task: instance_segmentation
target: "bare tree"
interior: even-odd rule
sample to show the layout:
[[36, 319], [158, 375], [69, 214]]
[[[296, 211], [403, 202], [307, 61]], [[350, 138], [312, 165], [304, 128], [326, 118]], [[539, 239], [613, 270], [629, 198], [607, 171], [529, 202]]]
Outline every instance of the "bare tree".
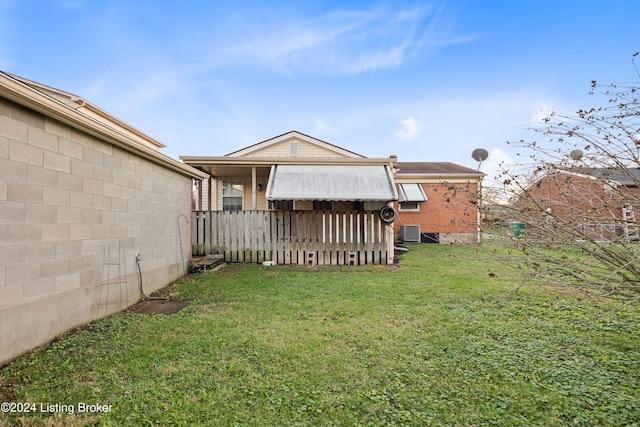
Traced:
[[[569, 287], [591, 293], [619, 298], [640, 299], [640, 237], [635, 215], [640, 213], [640, 89], [638, 83], [602, 85], [593, 80], [590, 95], [606, 97], [603, 106], [577, 110], [575, 114], [550, 113], [541, 126], [533, 128], [536, 140], [509, 144], [517, 147], [522, 161], [504, 171], [501, 181], [515, 192], [511, 202], [514, 231], [512, 239], [506, 241], [523, 256], [511, 261], [524, 269], [528, 277], [547, 285]], [[638, 69], [632, 60], [638, 78]]]

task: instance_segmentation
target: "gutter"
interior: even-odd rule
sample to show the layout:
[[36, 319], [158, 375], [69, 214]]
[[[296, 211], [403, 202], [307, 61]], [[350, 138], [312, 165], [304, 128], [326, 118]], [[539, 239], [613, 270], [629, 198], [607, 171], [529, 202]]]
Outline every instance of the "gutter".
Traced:
[[440, 180], [438, 181], [455, 179], [462, 180], [467, 180], [480, 181], [487, 175], [483, 173], [453, 173], [449, 174], [437, 173], [410, 173], [404, 174], [400, 173], [396, 173], [395, 178], [398, 180]]
[[238, 157], [218, 156], [214, 157], [200, 156], [179, 156], [184, 163], [191, 165], [198, 166], [270, 166], [276, 164], [287, 165], [285, 164], [302, 165], [381, 165], [390, 166], [390, 158], [352, 158], [330, 157], [268, 157], [264, 156], [260, 157]]

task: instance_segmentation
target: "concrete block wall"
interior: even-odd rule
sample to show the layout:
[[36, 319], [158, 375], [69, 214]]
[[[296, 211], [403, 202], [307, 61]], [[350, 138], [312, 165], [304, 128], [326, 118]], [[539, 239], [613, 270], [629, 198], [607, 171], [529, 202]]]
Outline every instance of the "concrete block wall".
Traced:
[[4, 99], [0, 99], [0, 365], [74, 327], [123, 309], [139, 299], [138, 279], [135, 260], [136, 253], [140, 253], [144, 290], [149, 294], [183, 275], [190, 257], [190, 232], [187, 220], [190, 216], [192, 179], [170, 169]]

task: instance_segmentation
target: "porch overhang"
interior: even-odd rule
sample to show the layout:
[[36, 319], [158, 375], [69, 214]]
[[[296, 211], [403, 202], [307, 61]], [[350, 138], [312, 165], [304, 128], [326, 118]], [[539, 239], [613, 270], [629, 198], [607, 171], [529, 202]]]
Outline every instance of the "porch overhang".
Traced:
[[281, 164], [272, 166], [266, 190], [266, 197], [268, 201], [285, 200], [305, 200], [358, 201], [396, 201], [398, 197], [392, 173], [388, 165], [340, 165]]

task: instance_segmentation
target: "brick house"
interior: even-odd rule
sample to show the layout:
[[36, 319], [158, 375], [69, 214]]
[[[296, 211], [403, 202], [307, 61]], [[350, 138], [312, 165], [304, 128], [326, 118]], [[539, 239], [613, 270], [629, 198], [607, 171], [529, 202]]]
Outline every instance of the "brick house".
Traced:
[[589, 235], [604, 240], [613, 240], [624, 237], [626, 223], [629, 218], [635, 219], [634, 210], [639, 207], [640, 195], [640, 169], [632, 168], [625, 170], [606, 168], [559, 168], [544, 174], [525, 188], [515, 203], [520, 219], [534, 226], [542, 221], [553, 220], [561, 224], [580, 227]]

